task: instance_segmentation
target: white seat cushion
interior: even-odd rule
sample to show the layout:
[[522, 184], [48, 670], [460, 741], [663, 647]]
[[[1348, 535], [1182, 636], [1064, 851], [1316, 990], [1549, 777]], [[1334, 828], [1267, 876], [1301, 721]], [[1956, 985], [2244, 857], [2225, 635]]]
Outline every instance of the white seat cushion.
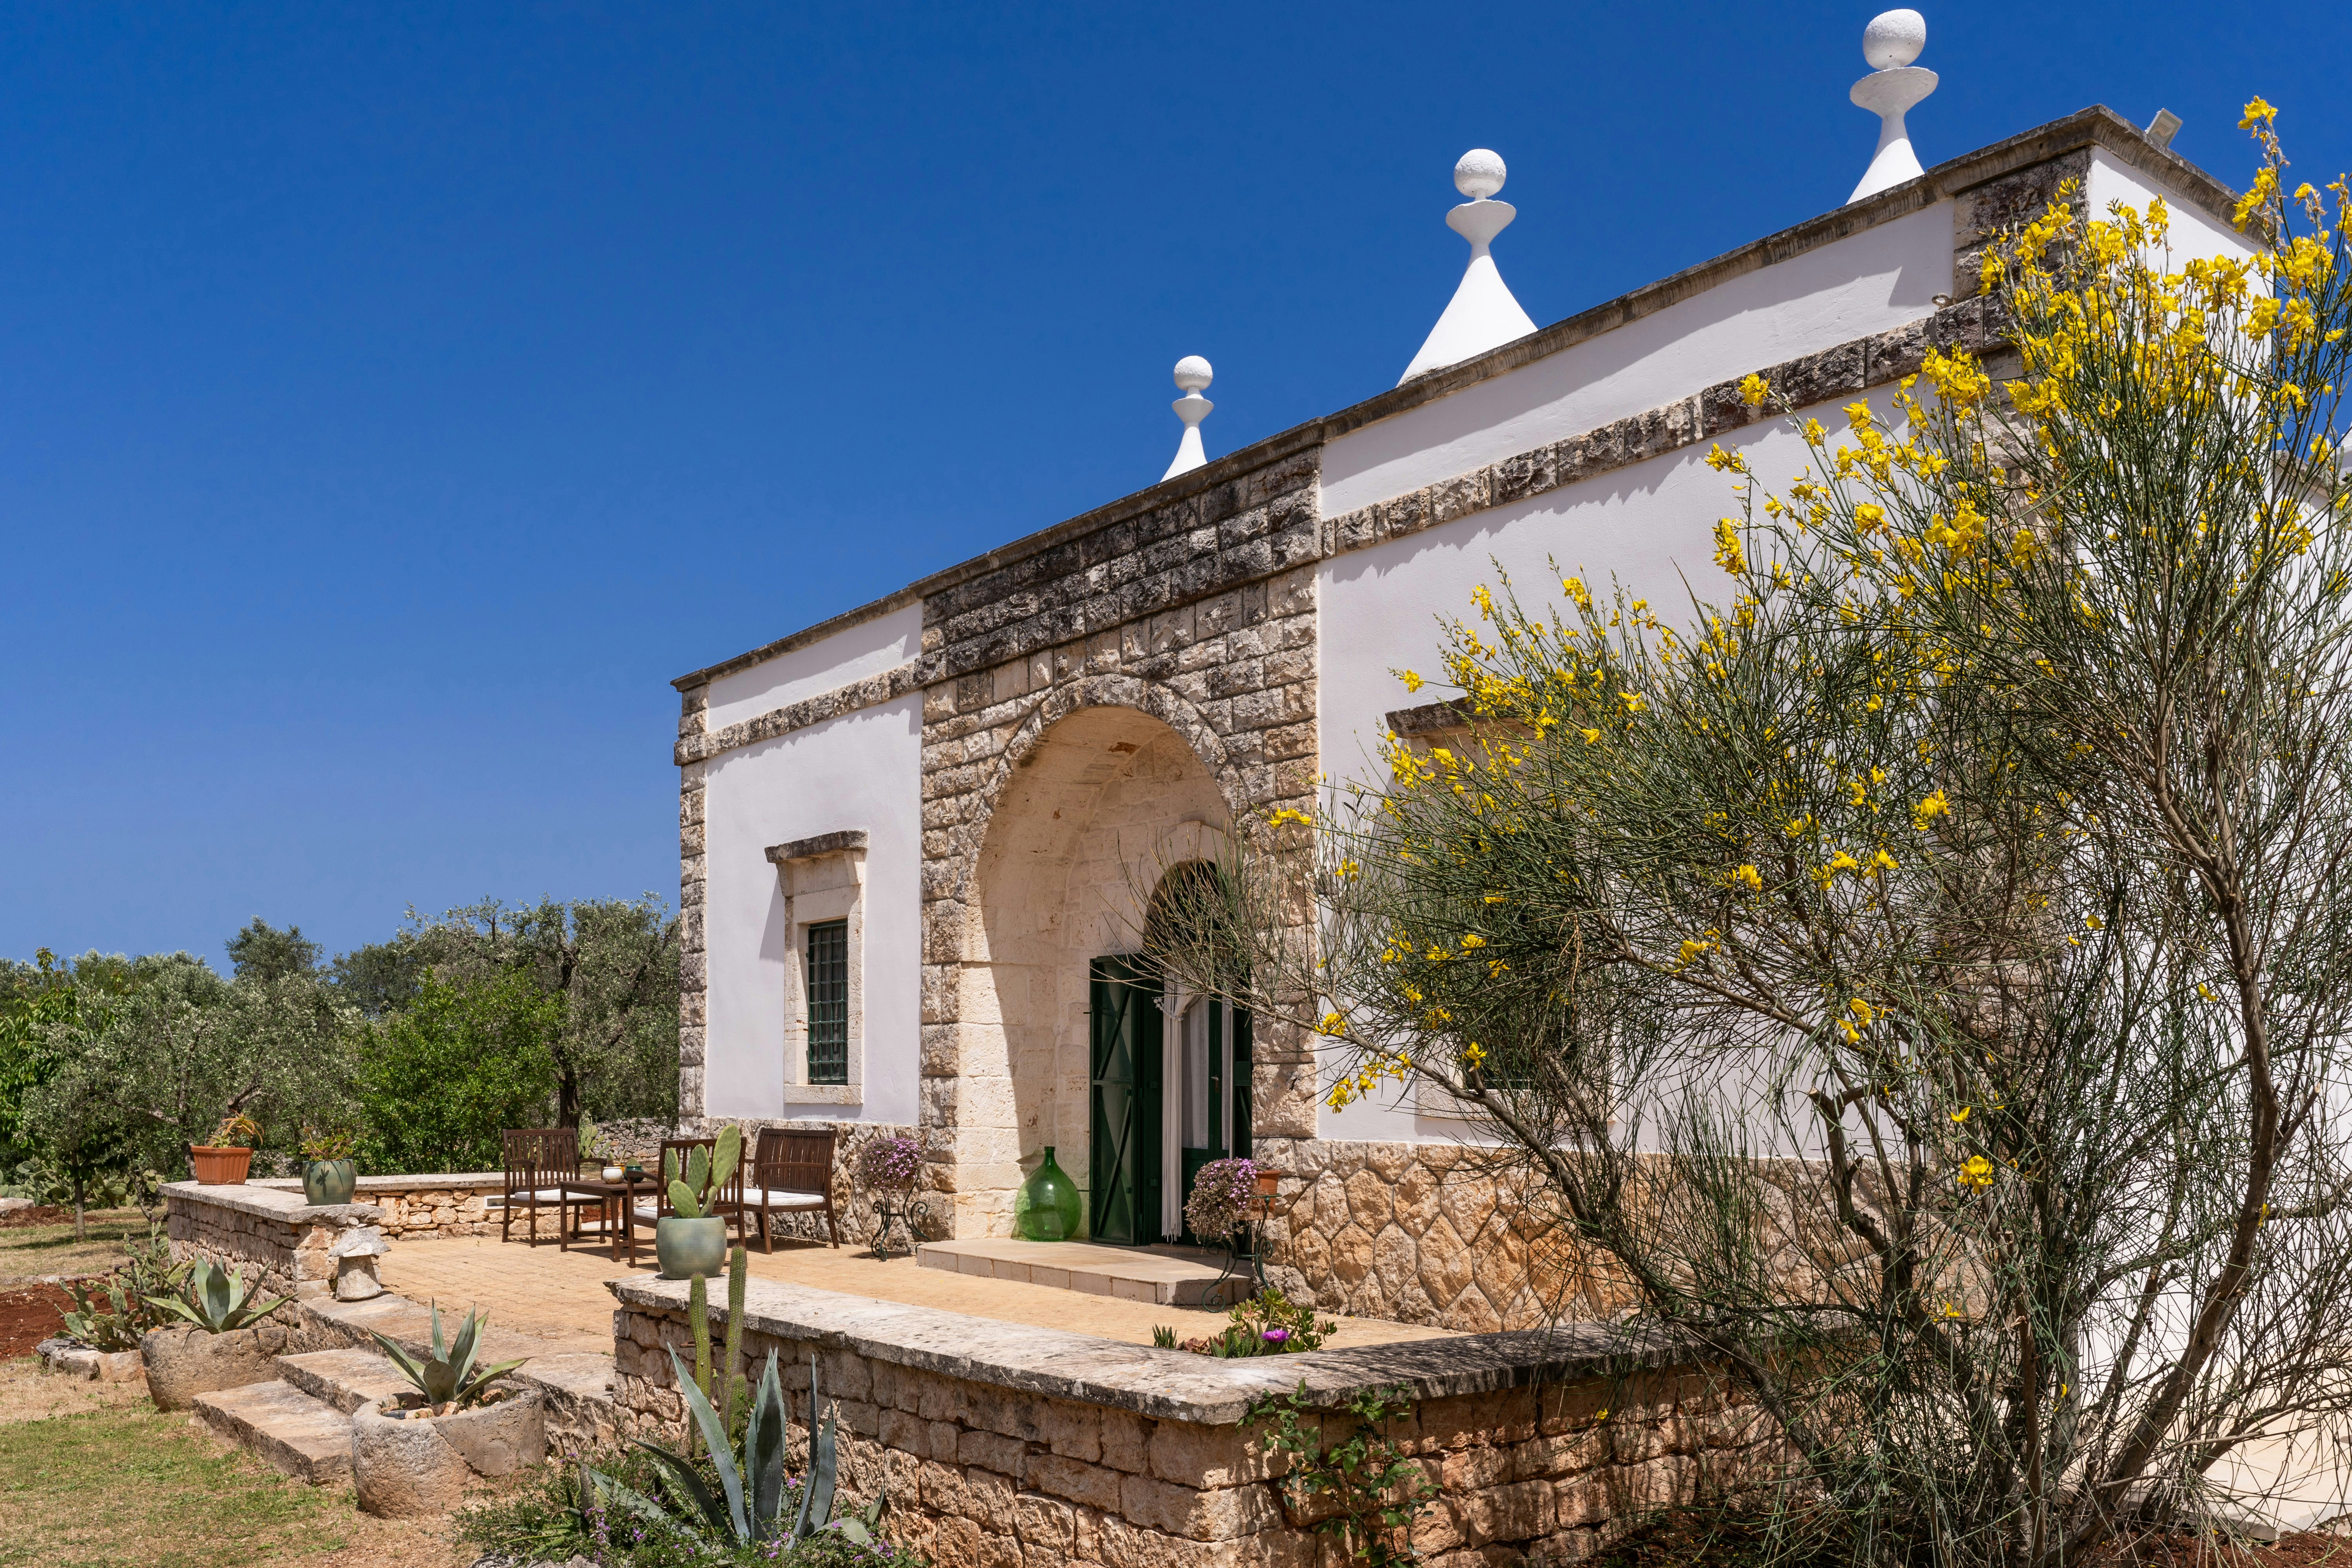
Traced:
[[746, 1187], [743, 1200], [750, 1205], [758, 1205], [763, 1202], [770, 1208], [796, 1208], [823, 1207], [826, 1201], [823, 1194], [803, 1191]]
[[568, 1201], [580, 1202], [593, 1201], [574, 1195], [568, 1200], [561, 1189], [549, 1188], [530, 1192], [520, 1192], [501, 1197], [495, 1197], [488, 1200], [491, 1206], [519, 1205], [523, 1205], [533, 1199], [545, 1205]]
[[634, 1205], [634, 1213], [636, 1218], [646, 1220], [653, 1220], [659, 1217], [658, 1205], [648, 1203], [639, 1203]]

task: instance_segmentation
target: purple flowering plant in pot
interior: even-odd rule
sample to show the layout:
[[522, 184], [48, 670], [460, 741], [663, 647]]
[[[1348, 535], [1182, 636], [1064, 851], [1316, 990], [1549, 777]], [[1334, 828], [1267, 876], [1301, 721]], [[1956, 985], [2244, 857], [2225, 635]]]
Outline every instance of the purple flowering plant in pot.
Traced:
[[873, 1205], [876, 1217], [872, 1251], [877, 1258], [888, 1256], [888, 1238], [894, 1227], [905, 1230], [908, 1251], [912, 1252], [918, 1231], [924, 1221], [926, 1205], [915, 1196], [921, 1168], [921, 1145], [917, 1139], [902, 1134], [874, 1139], [859, 1152], [855, 1167], [857, 1183]]

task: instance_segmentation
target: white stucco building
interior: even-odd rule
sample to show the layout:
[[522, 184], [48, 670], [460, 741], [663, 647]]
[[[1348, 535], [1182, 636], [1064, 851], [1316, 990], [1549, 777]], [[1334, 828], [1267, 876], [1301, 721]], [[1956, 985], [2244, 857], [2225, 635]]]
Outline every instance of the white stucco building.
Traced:
[[[1978, 293], [1976, 255], [1988, 234], [2036, 215], [2066, 179], [2083, 181], [2089, 208], [2164, 195], [2184, 247], [2233, 248], [2228, 190], [2105, 109], [2093, 109], [1933, 167], [1895, 183], [1722, 256], [944, 570], [888, 597], [678, 679], [686, 991], [680, 1055], [684, 1116], [920, 1130], [937, 1190], [935, 1232], [1005, 1234], [1014, 1191], [1047, 1145], [1088, 1194], [1094, 1232], [1129, 1242], [1165, 1235], [1189, 1157], [1252, 1151], [1290, 1173], [1270, 1244], [1327, 1305], [1484, 1329], [1542, 1315], [1540, 1246], [1484, 1184], [1452, 1172], [1458, 1125], [1405, 1100], [1333, 1112], [1320, 1105], [1312, 1053], [1207, 1010], [1129, 1005], [1122, 986], [1137, 876], [1201, 853], [1234, 814], [1314, 804], [1318, 776], [1358, 770], [1390, 728], [1433, 730], [1449, 715], [1408, 695], [1391, 671], [1434, 663], [1437, 617], [1460, 615], [1496, 564], [1542, 584], [1551, 557], [1596, 577], [1671, 584], [1677, 565], [1705, 571], [1728, 494], [1702, 458], [1719, 441], [1769, 479], [1803, 460], [1796, 437], [1745, 406], [1735, 385], [1752, 372], [1817, 413], [1887, 393], [1936, 344], [2000, 354], [2001, 325]], [[1504, 242], [1506, 271], [1541, 267]]]

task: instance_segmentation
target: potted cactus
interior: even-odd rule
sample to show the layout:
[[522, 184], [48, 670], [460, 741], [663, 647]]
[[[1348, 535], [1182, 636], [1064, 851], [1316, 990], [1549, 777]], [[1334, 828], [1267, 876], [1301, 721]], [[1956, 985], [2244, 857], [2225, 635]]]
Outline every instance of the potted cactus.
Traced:
[[275, 1379], [275, 1358], [291, 1348], [287, 1326], [268, 1321], [287, 1301], [285, 1297], [256, 1297], [249, 1291], [242, 1268], [226, 1270], [206, 1258], [192, 1265], [183, 1293], [143, 1298], [149, 1306], [183, 1321], [146, 1331], [140, 1341], [153, 1403], [163, 1410], [188, 1409], [196, 1394]]
[[436, 1302], [432, 1307], [432, 1342], [429, 1353], [417, 1357], [378, 1331], [370, 1333], [412, 1386], [401, 1394], [362, 1405], [353, 1412], [352, 1460], [359, 1508], [383, 1518], [446, 1514], [479, 1479], [501, 1477], [544, 1460], [546, 1448], [542, 1399], [537, 1392], [500, 1384], [525, 1359], [481, 1366], [478, 1354], [488, 1316], [469, 1311], [454, 1336], [446, 1340]]
[[353, 1156], [358, 1134], [349, 1128], [317, 1131], [305, 1127], [300, 1147], [305, 1162], [302, 1178], [306, 1204], [316, 1205], [343, 1205], [352, 1202], [357, 1175]]
[[189, 1146], [194, 1179], [201, 1184], [243, 1184], [247, 1180], [254, 1151], [262, 1139], [262, 1128], [249, 1116], [234, 1112], [221, 1121], [209, 1143]]
[[656, 1249], [663, 1277], [670, 1279], [707, 1279], [718, 1274], [727, 1256], [727, 1221], [715, 1206], [741, 1158], [741, 1129], [730, 1124], [718, 1134], [713, 1146], [693, 1148], [681, 1172], [676, 1149], [666, 1152], [662, 1179], [673, 1214], [656, 1219]]

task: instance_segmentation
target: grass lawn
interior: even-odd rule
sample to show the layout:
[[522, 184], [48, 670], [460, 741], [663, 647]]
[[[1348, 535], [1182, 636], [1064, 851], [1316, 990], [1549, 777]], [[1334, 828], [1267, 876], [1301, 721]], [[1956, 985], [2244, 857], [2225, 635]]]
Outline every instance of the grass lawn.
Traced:
[[70, 1220], [61, 1225], [0, 1226], [0, 1288], [48, 1275], [71, 1275], [101, 1272], [121, 1259], [125, 1241], [146, 1239], [148, 1223], [137, 1209], [95, 1212], [85, 1215], [86, 1240], [76, 1243]]
[[476, 1554], [450, 1540], [444, 1521], [382, 1521], [356, 1512], [349, 1486], [316, 1488], [289, 1479], [178, 1415], [160, 1414], [141, 1395], [124, 1388], [48, 1377], [28, 1359], [0, 1363], [0, 1568], [207, 1568], [223, 1563], [319, 1565], [383, 1564], [389, 1568], [463, 1568]]

